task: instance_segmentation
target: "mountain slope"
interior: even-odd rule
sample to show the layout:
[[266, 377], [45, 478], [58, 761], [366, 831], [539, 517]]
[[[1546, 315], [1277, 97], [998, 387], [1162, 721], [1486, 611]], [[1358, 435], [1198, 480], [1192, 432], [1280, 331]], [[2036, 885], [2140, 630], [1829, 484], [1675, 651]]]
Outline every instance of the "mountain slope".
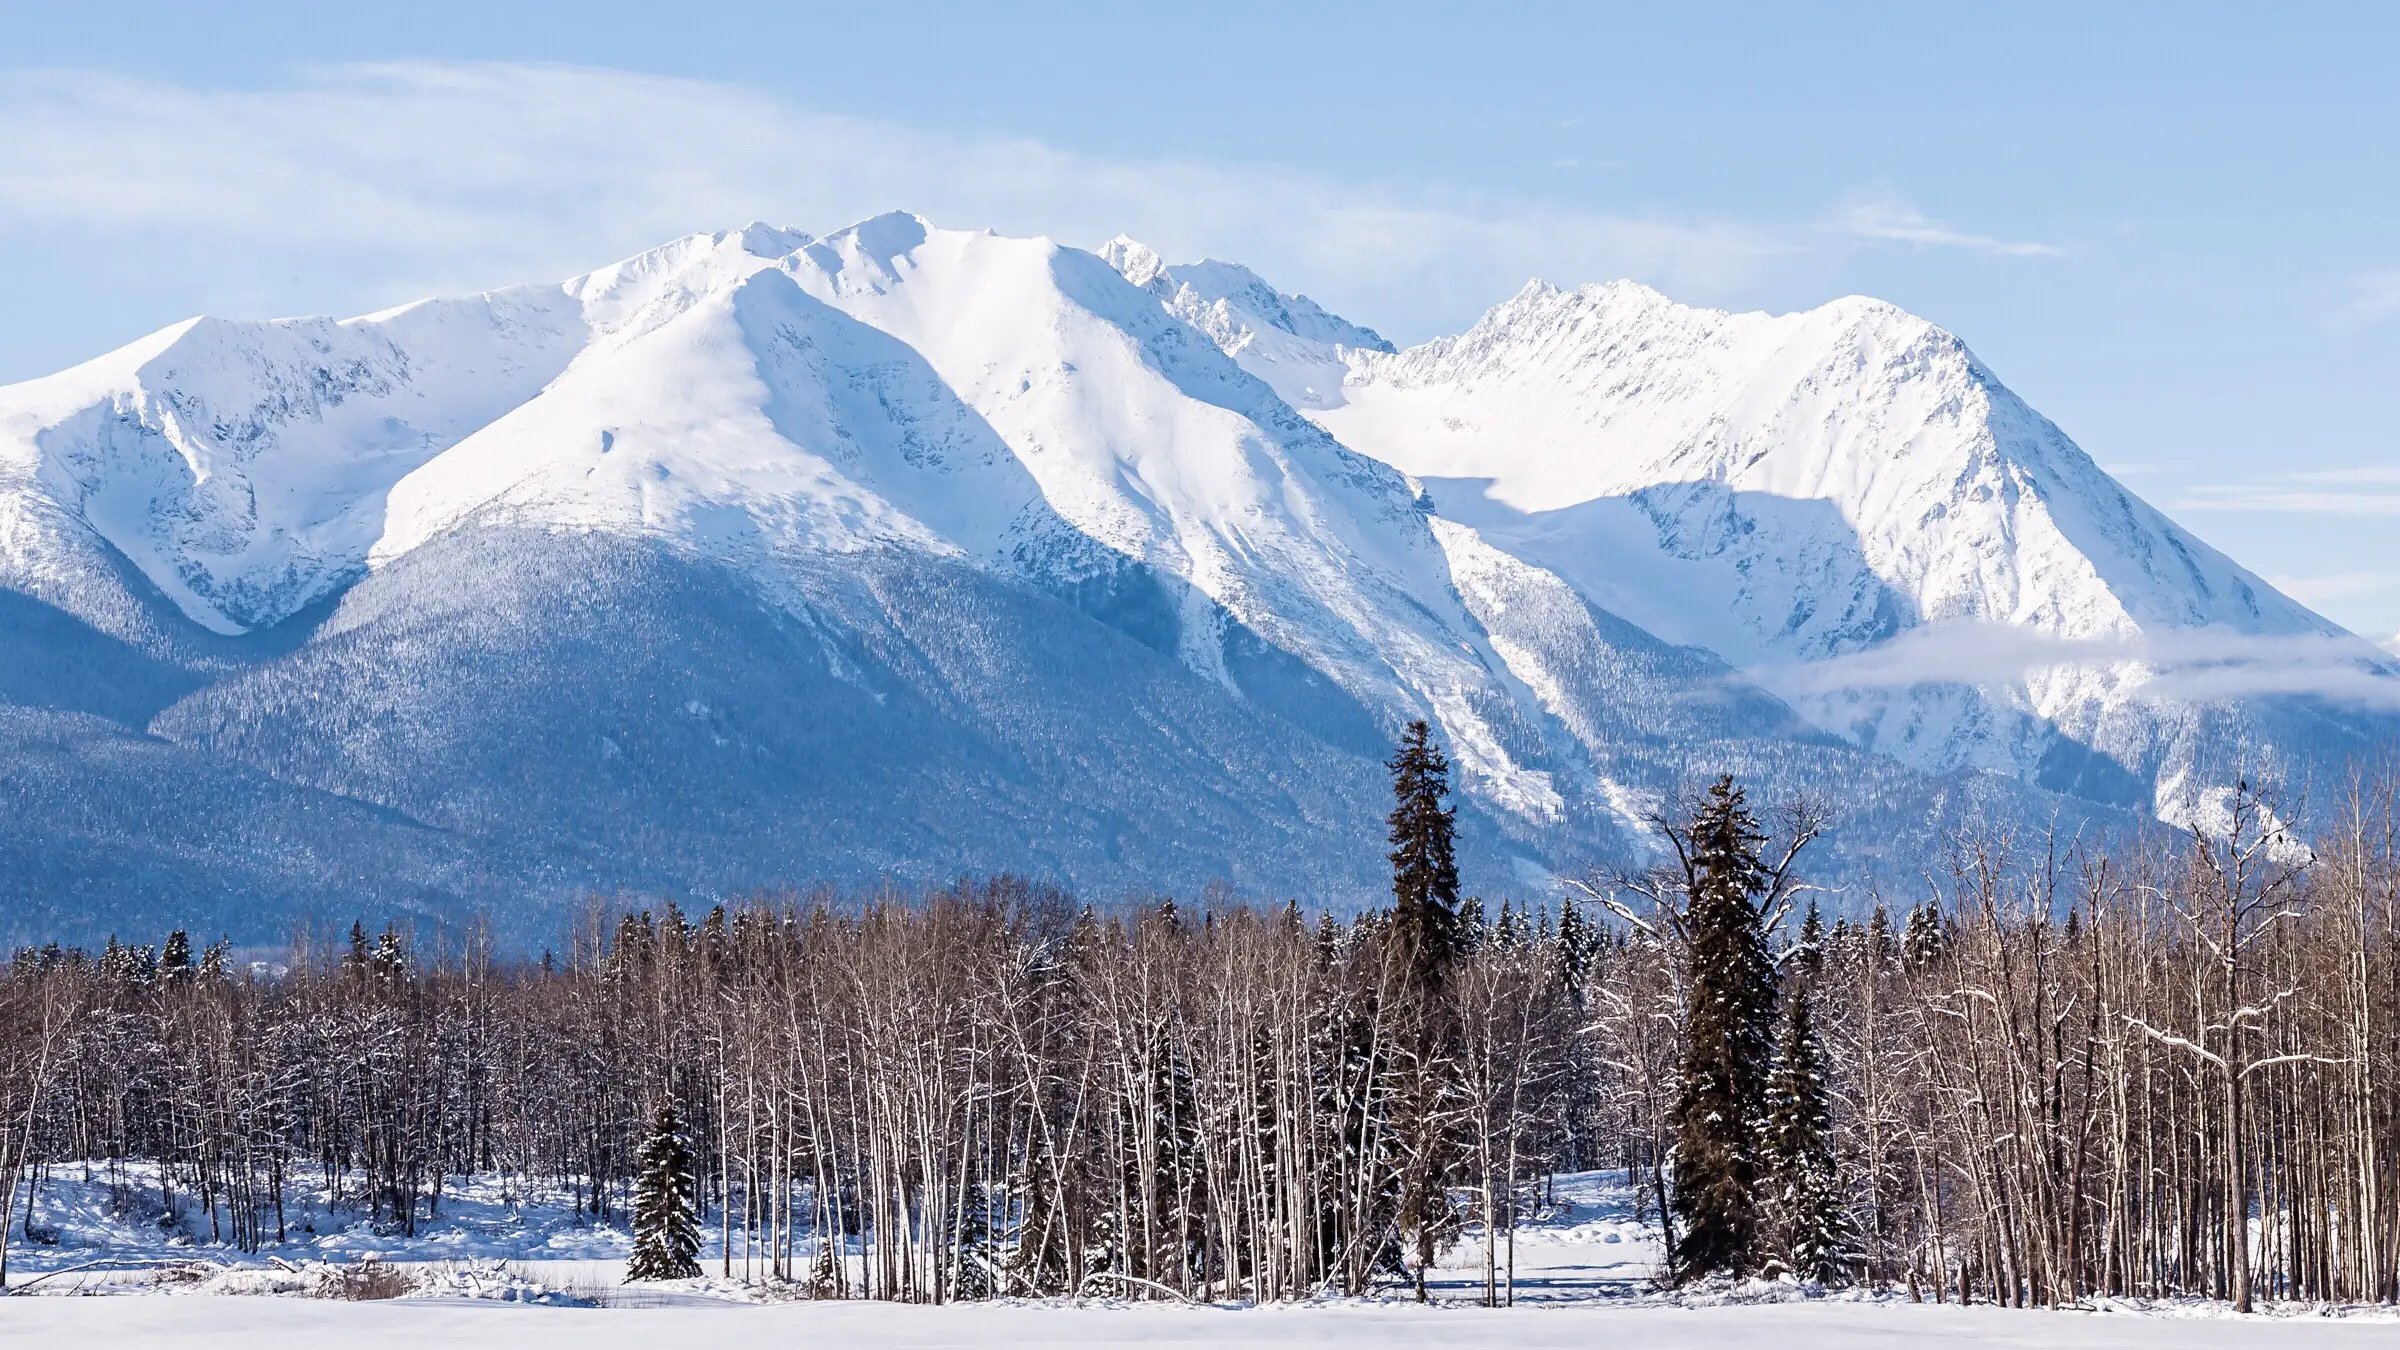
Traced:
[[1129, 280], [1159, 298], [1169, 312], [1204, 334], [1294, 408], [1306, 410], [1337, 403], [1348, 372], [1346, 353], [1353, 351], [1391, 353], [1397, 349], [1378, 333], [1331, 314], [1305, 296], [1285, 296], [1245, 266], [1211, 260], [1170, 267], [1158, 254], [1124, 235], [1103, 246], [1098, 255]]
[[[1342, 419], [1393, 407], [1361, 437], [1405, 440], [1417, 398], [1533, 399], [1519, 352], [1469, 379], [1224, 263], [1170, 268], [1126, 240], [1096, 254], [885, 215], [821, 238], [762, 226], [682, 239], [581, 277], [341, 321], [191, 322], [51, 379], [0, 390], [0, 628], [30, 654], [0, 677], [0, 708], [32, 729], [0, 762], [41, 763], [46, 805], [0, 823], [25, 857], [89, 857], [163, 801], [249, 801], [230, 813], [163, 809], [134, 898], [153, 913], [200, 867], [221, 875], [195, 894], [271, 893], [274, 913], [495, 910], [503, 931], [532, 938], [591, 892], [688, 894], [1013, 869], [1110, 897], [1215, 884], [1356, 906], [1380, 894], [1383, 755], [1405, 720], [1428, 716], [1458, 765], [1466, 882], [1492, 895], [1540, 893], [1557, 873], [1640, 858], [1651, 814], [1693, 779], [1734, 771], [1767, 796], [1839, 796], [1846, 813], [1828, 867], [1908, 866], [1967, 819], [2125, 821], [2025, 784], [2060, 779], [2092, 799], [2132, 772], [2003, 698], [1913, 691], [1961, 753], [1912, 753], [1887, 727], [1772, 663], [1821, 672], [1920, 620], [1859, 532], [1814, 527], [1841, 509], [1708, 460], [1672, 490], [1721, 499], [1707, 510], [1619, 484], [1559, 507], [1412, 477], [1417, 449], [1348, 445]], [[48, 864], [27, 912], [93, 902]], [[2085, 593], [1994, 560], [1975, 584]], [[1759, 626], [1767, 600], [1809, 612], [1781, 637]], [[1918, 415], [1912, 384], [1877, 395], [1893, 420]], [[1661, 548], [1661, 520], [1726, 542]], [[1819, 450], [1825, 469], [1878, 446], [1857, 436]], [[391, 872], [364, 887], [350, 861], [382, 851]], [[69, 828], [76, 796], [119, 804]], [[1710, 616], [1678, 628], [1678, 593]]]
[[394, 481], [555, 377], [579, 343], [581, 323], [554, 288], [529, 288], [457, 301], [432, 301], [352, 321], [302, 320], [250, 325], [198, 318], [52, 378], [13, 388], [0, 404], [0, 476], [37, 477], [46, 493], [139, 567], [197, 623], [228, 635], [273, 624], [354, 579], [382, 526], [381, 497]]
[[1340, 391], [1317, 400], [1309, 414], [1344, 441], [1424, 479], [1444, 514], [1659, 636], [1712, 650], [1851, 742], [1924, 769], [1981, 768], [2103, 800], [2178, 812], [2221, 753], [2257, 754], [2305, 769], [2369, 749], [2394, 732], [2400, 667], [2198, 541], [2117, 484], [2063, 434], [2004, 387], [1954, 336], [1886, 304], [1854, 298], [1796, 315], [1733, 314], [1683, 307], [1631, 282], [1561, 291], [1535, 282], [1461, 335], [1395, 353], [1318, 341], [1315, 352], [1347, 367]]
[[163, 714], [154, 729], [174, 741], [469, 838], [504, 840], [537, 860], [553, 893], [595, 888], [723, 895], [775, 884], [933, 882], [997, 867], [1084, 882], [1104, 897], [1149, 887], [1192, 894], [1218, 878], [1268, 893], [1302, 890], [1357, 902], [1375, 889], [1372, 854], [1326, 848], [1328, 840], [1375, 829], [1376, 768], [1252, 710], [1106, 626], [955, 560], [895, 548], [793, 561], [771, 590], [750, 570], [694, 556], [665, 540], [596, 532], [563, 535], [503, 527], [457, 530], [376, 572], [347, 595], [317, 639], [292, 654], [217, 682]]

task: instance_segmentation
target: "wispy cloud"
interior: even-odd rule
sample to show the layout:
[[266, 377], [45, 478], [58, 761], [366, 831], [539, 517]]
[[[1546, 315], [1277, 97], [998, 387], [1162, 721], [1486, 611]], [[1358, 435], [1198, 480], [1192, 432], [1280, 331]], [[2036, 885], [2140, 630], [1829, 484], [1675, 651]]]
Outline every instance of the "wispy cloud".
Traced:
[[2321, 470], [2295, 471], [2245, 483], [2189, 485], [2170, 503], [2169, 510], [2189, 512], [2265, 512], [2376, 517], [2400, 514], [2400, 464], [2368, 464]]
[[2400, 315], [2400, 269], [2361, 274], [2353, 279], [2352, 309], [2358, 314], [2372, 319]]
[[1346, 183], [1278, 167], [1094, 158], [1017, 137], [948, 135], [810, 111], [740, 86], [583, 68], [410, 63], [329, 68], [287, 88], [220, 91], [80, 72], [11, 72], [0, 83], [0, 231], [37, 225], [112, 232], [128, 242], [226, 240], [239, 252], [346, 261], [345, 274], [373, 268], [389, 288], [442, 289], [568, 275], [683, 233], [763, 218], [821, 232], [897, 206], [949, 222], [1090, 244], [1127, 231], [1172, 257], [1235, 256], [1392, 328], [1470, 316], [1535, 273], [1575, 280], [1636, 276], [1708, 296], [1736, 284], [1786, 245], [1743, 223], [1607, 214], [1416, 187]]
[[2376, 465], [2327, 470], [2295, 472], [2287, 476], [2291, 481], [2302, 483], [2362, 486], [2385, 486], [2400, 487], [2400, 465]]
[[2400, 572], [2354, 571], [2319, 575], [2274, 575], [2267, 578], [2276, 589], [2311, 606], [2365, 596], [2400, 592]]
[[2372, 644], [2347, 634], [2252, 635], [2221, 628], [2171, 630], [2128, 637], [2065, 639], [2011, 626], [1978, 623], [1933, 625], [1914, 629], [1876, 647], [1826, 661], [1753, 672], [1772, 689], [1795, 694], [1819, 694], [1943, 683], [2003, 685], [2062, 668], [2115, 668], [2135, 697], [2198, 702], [2268, 695], [2305, 695], [2356, 706], [2400, 710], [2400, 666]]
[[2359, 516], [2400, 516], [2400, 492], [2342, 491], [2271, 485], [2204, 485], [2194, 487], [2170, 502], [2168, 509], [2173, 512], [2270, 512]]
[[1842, 218], [1842, 226], [1856, 238], [1909, 244], [1921, 247], [1955, 248], [1996, 255], [2033, 257], [2063, 256], [2067, 249], [2043, 242], [2005, 240], [1955, 229], [1929, 218], [1914, 208], [1891, 203], [1865, 203], [1852, 207]]

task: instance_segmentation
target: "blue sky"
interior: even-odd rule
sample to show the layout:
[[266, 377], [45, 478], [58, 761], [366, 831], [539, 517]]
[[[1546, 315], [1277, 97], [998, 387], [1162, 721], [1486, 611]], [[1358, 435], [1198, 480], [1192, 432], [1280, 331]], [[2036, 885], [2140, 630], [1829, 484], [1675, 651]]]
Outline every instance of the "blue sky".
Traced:
[[682, 232], [765, 218], [819, 232], [886, 208], [1092, 245], [1123, 229], [1175, 256], [1229, 256], [1403, 342], [1456, 330], [1535, 274], [1563, 284], [1633, 275], [1691, 303], [1789, 310], [1858, 291], [1940, 321], [2134, 489], [2322, 612], [2380, 639], [2400, 626], [2400, 5], [1759, 6], [746, 4], [21, 5], [0, 0], [0, 381], [54, 370], [187, 315], [361, 312], [420, 294], [568, 275]]

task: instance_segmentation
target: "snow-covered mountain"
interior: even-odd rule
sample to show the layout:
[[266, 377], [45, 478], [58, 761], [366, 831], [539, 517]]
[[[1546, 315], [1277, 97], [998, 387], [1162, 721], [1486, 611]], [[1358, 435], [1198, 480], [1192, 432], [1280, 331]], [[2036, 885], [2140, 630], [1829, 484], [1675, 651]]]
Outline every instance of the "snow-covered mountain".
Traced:
[[[1688, 308], [1630, 281], [1561, 291], [1536, 281], [1463, 333], [1399, 353], [1323, 336], [1309, 350], [1344, 367], [1338, 391], [1318, 377], [1309, 414], [1345, 442], [1425, 480], [1444, 515], [1663, 638], [1712, 650], [1842, 738], [1925, 770], [1975, 768], [2177, 816], [2225, 755], [2309, 761], [2362, 748], [2392, 731], [2396, 668], [2387, 656], [2288, 599], [2124, 490], [2056, 427], [2017, 398], [1953, 335], [1887, 304], [1854, 297], [1797, 315], [1736, 314]], [[1281, 354], [1261, 378], [1302, 363]]]
[[[1172, 266], [1123, 238], [1094, 253], [890, 215], [820, 238], [763, 226], [683, 239], [585, 276], [348, 319], [186, 323], [0, 397], [0, 858], [25, 885], [0, 926], [107, 925], [203, 904], [255, 933], [295, 916], [489, 908], [523, 934], [592, 890], [717, 894], [756, 886], [1016, 870], [1106, 896], [1230, 883], [1256, 894], [1362, 904], [1379, 892], [1382, 754], [1403, 721], [1431, 717], [1459, 766], [1469, 884], [1493, 893], [1537, 893], [1554, 873], [1640, 853], [1644, 814], [1696, 774], [1734, 770], [1770, 792], [1840, 790], [1842, 867], [1912, 852], [1969, 814], [2042, 819], [2139, 801], [2201, 761], [2169, 753], [2255, 703], [2186, 698], [2165, 713], [2137, 687], [2176, 671], [2112, 647], [2194, 632], [2308, 641], [2356, 667], [2349, 641], [2127, 496], [1936, 329], [1862, 301], [1780, 319], [1686, 311], [1635, 287], [1526, 291], [1463, 337], [1407, 351], [1229, 263]], [[2034, 639], [2109, 659], [1984, 680], [1910, 637], [1956, 631], [2000, 652]], [[2327, 736], [2384, 734], [2340, 710], [2316, 710]]]
[[1100, 256], [1130, 281], [1157, 296], [1170, 312], [1199, 330], [1296, 409], [1312, 410], [1336, 403], [1349, 372], [1348, 354], [1352, 351], [1391, 354], [1397, 349], [1378, 333], [1331, 314], [1305, 296], [1284, 296], [1247, 267], [1213, 260], [1170, 267], [1156, 252], [1124, 235], [1101, 247]]

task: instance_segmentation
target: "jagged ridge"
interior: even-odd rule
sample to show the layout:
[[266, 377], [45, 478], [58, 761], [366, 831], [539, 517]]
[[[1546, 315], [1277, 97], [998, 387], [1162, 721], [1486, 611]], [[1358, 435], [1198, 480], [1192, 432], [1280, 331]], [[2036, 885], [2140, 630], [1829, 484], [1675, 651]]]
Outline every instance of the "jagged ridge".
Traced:
[[[137, 788], [122, 756], [87, 752], [95, 797], [175, 791], [175, 775], [234, 773], [447, 842], [398, 850], [394, 884], [430, 912], [509, 900], [530, 917], [596, 888], [720, 891], [748, 884], [1016, 868], [1103, 892], [1234, 884], [1355, 904], [1375, 898], [1381, 750], [1407, 717], [1432, 717], [1460, 766], [1471, 885], [1538, 893], [1555, 872], [1639, 856], [1645, 815], [1694, 775], [1735, 770], [1773, 792], [1838, 789], [1850, 811], [1839, 866], [1920, 850], [1966, 815], [2110, 817], [2026, 784], [2141, 804], [2175, 773], [2192, 786], [2213, 728], [2270, 726], [2329, 743], [2382, 733], [2330, 707], [2265, 721], [2222, 699], [2157, 713], [2122, 660], [2019, 680], [1828, 684], [1850, 662], [1961, 617], [2049, 641], [2128, 641], [2220, 623], [2259, 638], [2340, 636], [2127, 496], [1939, 329], [1867, 301], [1777, 319], [1686, 310], [1636, 286], [1526, 290], [1461, 337], [1406, 351], [1230, 263], [1172, 266], [1122, 238], [1094, 254], [887, 215], [821, 238], [764, 226], [686, 238], [579, 278], [337, 321], [184, 324], [62, 375], [0, 391], [0, 610], [37, 657], [0, 685], [0, 701], [174, 746]], [[343, 903], [324, 867], [278, 870], [281, 834], [234, 849], [292, 905]]]

